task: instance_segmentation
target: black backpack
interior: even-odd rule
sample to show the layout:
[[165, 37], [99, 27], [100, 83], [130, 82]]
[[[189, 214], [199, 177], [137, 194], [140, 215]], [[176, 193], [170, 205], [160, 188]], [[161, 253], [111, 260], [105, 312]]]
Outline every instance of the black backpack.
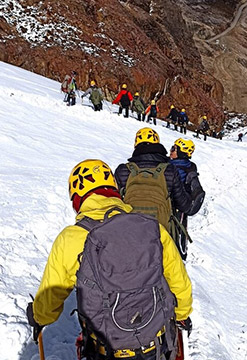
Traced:
[[157, 109], [156, 105], [151, 105], [150, 114], [150, 116], [156, 118], [157, 116]]
[[121, 97], [120, 102], [122, 106], [122, 107], [126, 107], [130, 106], [130, 102], [131, 103], [128, 95], [129, 93], [129, 91], [127, 91], [125, 95], [124, 93]]
[[[160, 239], [159, 223], [149, 216], [137, 213], [126, 213], [117, 207], [106, 212], [103, 222], [98, 221], [88, 218], [84, 218], [75, 224], [89, 230], [83, 251], [79, 256], [80, 266], [77, 272], [77, 282], [76, 287], [79, 318], [87, 337], [91, 335], [104, 344], [106, 348], [114, 351], [122, 350], [124, 355], [125, 349], [138, 349], [149, 346], [153, 342], [157, 347], [157, 351], [161, 350], [157, 336], [163, 332], [167, 343], [167, 351], [172, 351], [176, 348], [175, 314], [174, 309], [177, 303], [175, 295], [170, 291], [168, 284], [163, 274], [163, 249]], [[111, 212], [120, 212], [120, 214], [108, 217]]]

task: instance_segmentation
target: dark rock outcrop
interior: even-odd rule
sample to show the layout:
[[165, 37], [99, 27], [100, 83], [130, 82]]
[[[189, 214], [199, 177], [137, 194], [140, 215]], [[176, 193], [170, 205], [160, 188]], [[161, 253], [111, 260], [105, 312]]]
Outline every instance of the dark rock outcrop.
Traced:
[[[5, 61], [59, 81], [72, 69], [77, 71], [79, 75], [77, 81], [81, 88], [85, 89], [93, 78], [103, 88], [108, 100], [112, 100], [122, 83], [127, 83], [131, 92], [139, 91], [147, 102], [156, 96], [159, 100], [160, 115], [166, 117], [170, 105], [174, 104], [178, 109], [185, 108], [195, 126], [200, 115], [207, 114], [210, 122], [220, 128], [224, 120], [223, 105], [223, 85], [207, 71], [193, 37], [197, 30], [188, 14], [191, 7], [191, 18], [197, 3], [205, 3], [205, 7], [209, 1], [191, 1], [159, 0], [152, 2], [137, 0], [128, 1], [106, 0], [88, 1], [76, 0], [72, 2], [65, 0], [51, 1], [11, 0], [2, 6], [4, 15], [0, 21], [1, 40], [0, 45], [0, 60]], [[220, 24], [214, 25], [221, 30]], [[208, 56], [212, 56], [210, 51]]]

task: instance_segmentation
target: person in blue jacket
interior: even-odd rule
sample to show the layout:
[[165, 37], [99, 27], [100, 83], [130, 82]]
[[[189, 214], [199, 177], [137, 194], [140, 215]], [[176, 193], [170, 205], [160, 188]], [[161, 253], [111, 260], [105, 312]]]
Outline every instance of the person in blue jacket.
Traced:
[[180, 113], [179, 114], [178, 119], [178, 123], [180, 127], [180, 132], [186, 134], [187, 128], [188, 122], [189, 124], [189, 119], [187, 114], [186, 113], [185, 109], [182, 109]]
[[[174, 143], [170, 151], [170, 163], [176, 166], [179, 173], [181, 179], [184, 184], [185, 189], [191, 196], [193, 203], [189, 213], [187, 215], [175, 208], [173, 212], [181, 224], [187, 229], [188, 221], [188, 215], [191, 216], [197, 213], [200, 209], [204, 200], [205, 192], [202, 187], [199, 180], [198, 175], [197, 168], [196, 164], [191, 161], [192, 155], [195, 149], [195, 146], [192, 140], [188, 140], [179, 138]], [[175, 240], [181, 256], [184, 261], [186, 260], [187, 256], [187, 246], [188, 240], [185, 234], [179, 230], [178, 236]]]

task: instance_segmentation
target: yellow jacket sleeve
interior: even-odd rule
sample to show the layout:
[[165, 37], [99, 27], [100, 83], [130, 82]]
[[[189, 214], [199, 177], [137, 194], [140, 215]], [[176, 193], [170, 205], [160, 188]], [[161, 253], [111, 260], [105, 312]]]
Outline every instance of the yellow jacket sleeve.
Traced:
[[[79, 267], [78, 255], [84, 251], [84, 246], [88, 231], [78, 226], [73, 225], [65, 228], [58, 236], [54, 242], [47, 263], [40, 285], [33, 304], [34, 317], [35, 321], [41, 325], [46, 325], [55, 322], [59, 317], [63, 310], [63, 305], [65, 300], [74, 288], [76, 281], [76, 273]], [[85, 216], [98, 220], [102, 220], [106, 211], [113, 207], [119, 207], [128, 212], [132, 210], [131, 206], [123, 203], [122, 200], [115, 197], [110, 198], [95, 194], [93, 194], [85, 200], [82, 205], [76, 219], [78, 221]]]
[[34, 317], [35, 321], [41, 325], [46, 325], [55, 322], [63, 311], [64, 302], [74, 288], [76, 280], [76, 272], [79, 267], [78, 256], [83, 250], [86, 237], [88, 231], [76, 226], [69, 226], [60, 233], [53, 244], [41, 282], [33, 304]]
[[192, 311], [192, 285], [180, 255], [175, 244], [173, 240], [163, 226], [160, 225], [161, 241], [163, 248], [163, 261], [164, 275], [167, 281], [171, 291], [174, 293], [177, 299], [177, 306], [175, 309], [177, 320], [185, 320], [189, 316]]

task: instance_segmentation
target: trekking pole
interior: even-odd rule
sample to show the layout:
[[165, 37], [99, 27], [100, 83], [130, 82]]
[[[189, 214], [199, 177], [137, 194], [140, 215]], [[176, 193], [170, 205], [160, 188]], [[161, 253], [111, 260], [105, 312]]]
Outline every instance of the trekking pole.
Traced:
[[42, 330], [39, 334], [38, 338], [38, 342], [39, 350], [40, 360], [45, 360], [45, 358], [43, 345]]
[[111, 109], [107, 102], [104, 100], [103, 99], [104, 105], [105, 103], [108, 108], [110, 112], [111, 113], [112, 113]]

